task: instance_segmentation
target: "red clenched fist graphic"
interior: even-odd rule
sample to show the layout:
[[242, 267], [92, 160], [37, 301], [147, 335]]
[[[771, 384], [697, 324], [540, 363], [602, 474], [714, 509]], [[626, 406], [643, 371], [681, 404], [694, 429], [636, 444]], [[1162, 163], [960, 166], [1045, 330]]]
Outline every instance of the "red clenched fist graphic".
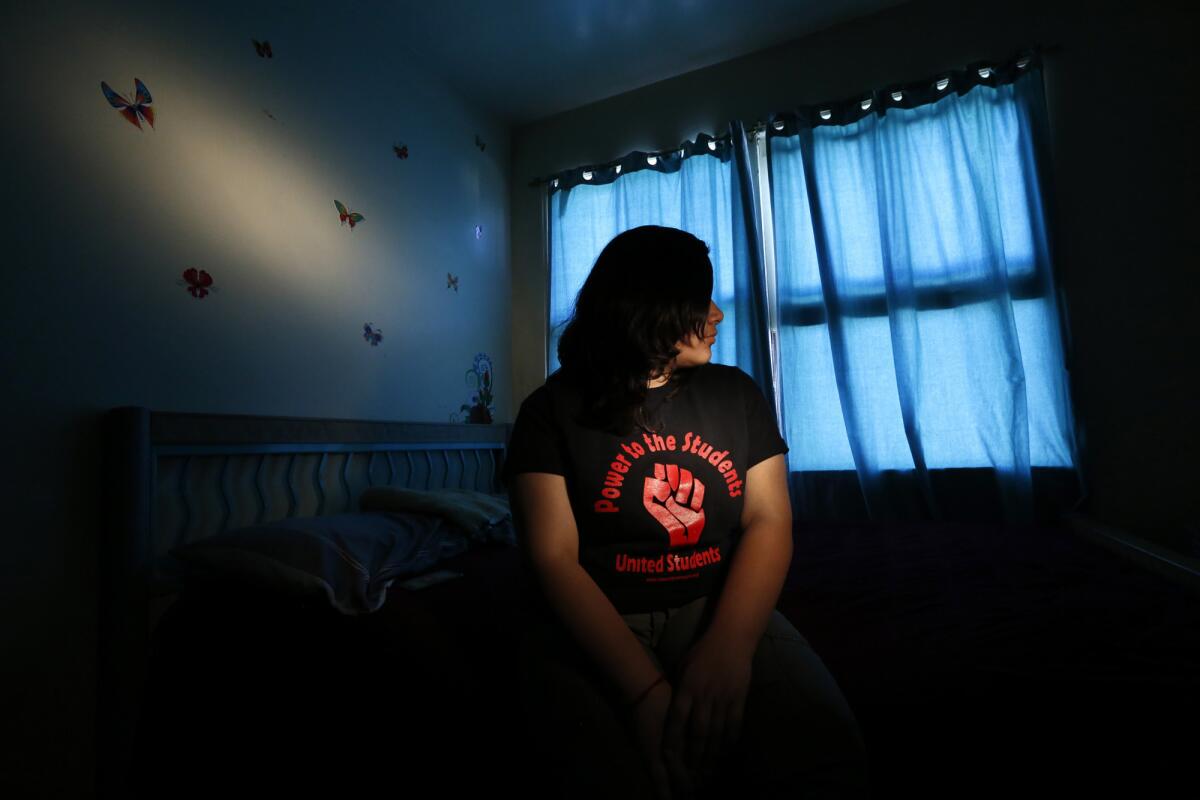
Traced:
[[695, 544], [699, 539], [705, 524], [705, 516], [702, 508], [705, 486], [699, 479], [694, 479], [690, 471], [674, 465], [654, 464], [655, 478], [645, 477], [643, 500], [647, 511], [666, 528], [669, 534], [671, 548]]

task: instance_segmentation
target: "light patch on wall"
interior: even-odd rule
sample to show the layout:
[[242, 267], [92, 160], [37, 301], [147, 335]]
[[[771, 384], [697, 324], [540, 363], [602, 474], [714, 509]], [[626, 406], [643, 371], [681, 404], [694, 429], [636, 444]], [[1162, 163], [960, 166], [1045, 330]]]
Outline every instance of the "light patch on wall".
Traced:
[[[274, 137], [248, 135], [245, 126], [222, 115], [219, 100], [215, 99], [190, 117], [188, 126], [176, 132], [177, 152], [184, 155], [174, 165], [189, 188], [185, 193], [170, 185], [161, 187], [174, 203], [182, 206], [183, 218], [171, 221], [192, 230], [202, 226], [214, 240], [223, 242], [233, 263], [251, 260], [281, 277], [318, 279], [335, 278], [362, 261], [387, 256], [347, 244], [351, 240], [358, 246], [360, 237], [348, 240], [342, 236], [339, 211], [332, 207], [330, 188], [340, 185], [335, 176], [322, 174], [311, 156], [279, 147]], [[191, 106], [200, 105], [193, 97]]]
[[[48, 297], [55, 279], [105, 302], [64, 298], [72, 310], [69, 340], [87, 340], [98, 354], [136, 353], [136, 358], [102, 355], [87, 379], [106, 399], [135, 394], [140, 404], [272, 413], [430, 419], [458, 394], [463, 342], [471, 342], [470, 353], [504, 349], [506, 305], [477, 299], [505, 295], [507, 277], [500, 248], [505, 193], [497, 160], [468, 144], [491, 123], [433, 81], [421, 86], [418, 100], [383, 77], [364, 77], [348, 90], [342, 77], [325, 76], [318, 61], [355, 50], [336, 39], [301, 29], [269, 31], [283, 61], [260, 59], [248, 44], [261, 25], [192, 25], [191, 12], [173, 10], [166, 17], [116, 14], [110, 3], [99, 9], [76, 4], [70, 15], [50, 9], [20, 46], [20, 69], [51, 88], [30, 98], [29, 116], [53, 122], [16, 133], [26, 203], [55, 209], [24, 225]], [[132, 101], [134, 75], [152, 91], [155, 129], [138, 132], [111, 106], [97, 85], [102, 78]], [[367, 218], [352, 234], [340, 225], [334, 197]], [[446, 315], [441, 294], [462, 289], [469, 314]], [[387, 330], [388, 348], [358, 340], [364, 321]], [[386, 169], [399, 154], [381, 149], [407, 145], [419, 156]], [[183, 374], [177, 353], [203, 340]], [[329, 97], [372, 112], [348, 116]], [[182, 272], [193, 267], [196, 271], [196, 297]], [[416, 379], [430, 386], [428, 394], [406, 391]], [[201, 266], [216, 285], [199, 286]], [[484, 228], [483, 240], [472, 240], [476, 223]], [[449, 124], [459, 136], [440, 138]]]
[[[358, 230], [352, 246], [341, 232], [337, 214], [329, 198], [347, 186], [308, 151], [277, 134], [263, 132], [227, 112], [222, 87], [203, 92], [193, 85], [184, 97], [159, 90], [156, 137], [153, 142], [120, 124], [121, 140], [92, 120], [86, 128], [100, 132], [86, 147], [65, 140], [69, 129], [63, 130], [59, 149], [66, 158], [76, 159], [80, 180], [97, 188], [90, 194], [112, 214], [112, 198], [104, 193], [104, 187], [131, 185], [137, 193], [119, 193], [142, 229], [156, 229], [161, 240], [204, 240], [211, 249], [209, 256], [230, 265], [255, 265], [287, 280], [291, 289], [318, 293], [361, 263], [396, 263], [394, 237], [383, 235], [366, 241]], [[112, 114], [101, 98], [96, 99], [101, 112]], [[172, 81], [159, 79], [169, 88]]]
[[[79, 209], [90, 207], [97, 222], [111, 227], [137, 225], [144, 253], [165, 253], [186, 243], [203, 247], [203, 261], [228, 273], [233, 268], [265, 272], [280, 286], [319, 305], [332, 286], [363, 265], [396, 267], [404, 225], [399, 217], [387, 224], [388, 203], [377, 185], [346, 179], [321, 142], [320, 119], [317, 115], [281, 130], [274, 121], [275, 114], [259, 105], [270, 97], [231, 98], [239, 69], [216, 64], [211, 70], [201, 69], [182, 52], [170, 49], [163, 36], [140, 36], [132, 28], [116, 28], [97, 20], [97, 35], [70, 40], [71, 59], [51, 55], [27, 65], [51, 84], [67, 88], [53, 98], [35, 92], [30, 110], [60, 122], [43, 130], [38, 148], [54, 154], [72, 186]], [[114, 86], [133, 85], [133, 74], [154, 90], [155, 130], [142, 137], [115, 113], [98, 87], [100, 79], [111, 77]], [[377, 223], [349, 238], [342, 232], [330, 200], [337, 196], [357, 198]], [[186, 246], [179, 251], [189, 260], [194, 251]]]

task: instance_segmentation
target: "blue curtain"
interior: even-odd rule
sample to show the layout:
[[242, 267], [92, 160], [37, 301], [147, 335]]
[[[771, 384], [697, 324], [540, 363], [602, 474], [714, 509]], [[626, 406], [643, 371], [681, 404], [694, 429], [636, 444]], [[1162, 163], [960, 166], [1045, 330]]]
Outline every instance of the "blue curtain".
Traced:
[[1030, 516], [1033, 466], [1074, 468], [1077, 458], [1039, 168], [1045, 129], [1041, 73], [1033, 69], [1010, 84], [979, 85], [923, 105], [869, 114], [849, 124], [808, 126], [768, 139], [780, 327], [780, 388], [795, 500], [800, 505], [819, 503], [821, 476], [854, 469], [871, 517], [906, 516], [917, 497], [923, 514], [937, 516], [942, 502], [931, 474], [945, 469], [984, 468], [994, 477], [1000, 503], [1009, 519]]
[[734, 170], [729, 147], [723, 147], [713, 155], [657, 155], [654, 169], [629, 170], [607, 183], [580, 182], [550, 194], [551, 261], [548, 357], [551, 372], [558, 368], [557, 343], [562, 330], [572, 313], [576, 296], [603, 247], [620, 232], [645, 224], [683, 228], [708, 244], [714, 271], [714, 300], [725, 314], [713, 354], [713, 361], [740, 366], [755, 377], [770, 374], [748, 358], [766, 357], [759, 339], [765, 336], [765, 326], [759, 321], [765, 307], [764, 296], [751, 302], [749, 273], [758, 272], [757, 286], [761, 288], [761, 252], [760, 237], [746, 233], [747, 219], [757, 219], [757, 209], [745, 207], [755, 197], [752, 186], [746, 187], [750, 199], [742, 200], [744, 169]]

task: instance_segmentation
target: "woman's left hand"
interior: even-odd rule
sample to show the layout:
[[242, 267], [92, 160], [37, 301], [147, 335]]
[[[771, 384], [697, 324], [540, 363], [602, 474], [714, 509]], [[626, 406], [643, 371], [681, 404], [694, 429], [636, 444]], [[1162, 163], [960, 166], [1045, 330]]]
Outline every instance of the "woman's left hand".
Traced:
[[663, 744], [664, 759], [685, 765], [693, 772], [705, 772], [736, 743], [740, 732], [745, 703], [750, 684], [753, 652], [748, 652], [739, 644], [718, 635], [710, 629], [693, 646], [683, 660], [665, 725]]

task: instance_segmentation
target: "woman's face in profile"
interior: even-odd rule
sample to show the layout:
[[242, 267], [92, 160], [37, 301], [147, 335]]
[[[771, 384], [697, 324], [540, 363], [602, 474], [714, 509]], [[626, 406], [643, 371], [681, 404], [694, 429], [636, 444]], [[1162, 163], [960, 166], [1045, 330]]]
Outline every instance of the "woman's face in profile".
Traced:
[[712, 356], [712, 347], [717, 335], [717, 326], [724, 318], [723, 311], [710, 299], [709, 313], [704, 331], [706, 335], [704, 339], [698, 339], [694, 333], [689, 333], [687, 337], [676, 344], [676, 348], [680, 351], [674, 362], [675, 368], [684, 368], [700, 366], [709, 362]]

